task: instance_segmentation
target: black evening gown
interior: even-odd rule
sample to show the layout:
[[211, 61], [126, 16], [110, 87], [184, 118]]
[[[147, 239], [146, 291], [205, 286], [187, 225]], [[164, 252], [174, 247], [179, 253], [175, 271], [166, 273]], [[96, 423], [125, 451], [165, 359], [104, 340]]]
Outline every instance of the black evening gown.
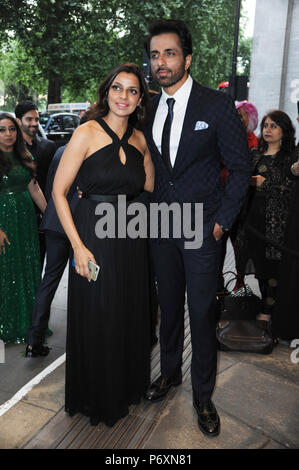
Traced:
[[[256, 278], [260, 280], [267, 280], [273, 278], [277, 279], [278, 271], [280, 263], [279, 261], [268, 259], [266, 257], [266, 250], [267, 244], [263, 239], [258, 237], [249, 230], [246, 231], [248, 251], [247, 257], [252, 260], [254, 267], [254, 273]], [[253, 227], [262, 235], [266, 235], [266, 223], [265, 219], [266, 209], [266, 197], [264, 192], [254, 189], [247, 220], [248, 224]], [[266, 178], [269, 178], [267, 168], [270, 168], [273, 163], [273, 157], [270, 155], [262, 155], [258, 164], [258, 168], [254, 174], [260, 174]], [[248, 267], [251, 267], [250, 263], [248, 263]], [[249, 269], [247, 269], [247, 273], [249, 274]], [[262, 166], [265, 168], [261, 170]]]
[[[139, 403], [150, 381], [150, 326], [151, 322], [149, 264], [148, 244], [146, 238], [117, 238], [106, 238], [100, 239], [96, 236], [95, 227], [101, 216], [94, 214], [99, 202], [83, 197], [75, 210], [74, 221], [80, 237], [84, 244], [93, 254], [100, 270], [97, 281], [88, 282], [86, 278], [78, 276], [70, 261], [69, 280], [67, 333], [66, 362], [66, 395], [65, 410], [71, 415], [79, 412], [90, 417], [91, 424], [95, 425], [101, 422], [111, 426], [118, 420], [128, 414], [130, 405]], [[121, 141], [102, 119], [96, 119], [112, 139], [112, 143], [97, 151], [84, 161], [79, 171], [80, 189], [87, 195], [125, 195], [132, 198], [126, 205], [138, 202], [144, 187], [145, 177], [142, 154], [133, 146], [127, 143], [133, 129], [129, 126]], [[119, 157], [120, 146], [126, 154], [126, 163], [122, 164]], [[113, 203], [116, 214], [118, 213], [117, 203]]]
[[285, 236], [285, 246], [298, 255], [284, 251], [281, 265], [276, 304], [272, 322], [273, 331], [279, 338], [289, 340], [295, 339], [299, 338], [299, 300], [298, 291], [299, 269], [299, 218], [298, 214], [299, 200], [299, 179], [297, 179], [294, 191], [293, 198], [291, 202]]

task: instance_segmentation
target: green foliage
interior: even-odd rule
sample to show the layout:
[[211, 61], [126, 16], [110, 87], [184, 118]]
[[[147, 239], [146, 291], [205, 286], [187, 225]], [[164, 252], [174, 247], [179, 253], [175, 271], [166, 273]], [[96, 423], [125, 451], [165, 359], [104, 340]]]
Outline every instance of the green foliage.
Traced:
[[33, 57], [27, 54], [25, 49], [19, 41], [12, 39], [9, 44], [9, 47], [3, 48], [3, 53], [0, 57], [0, 77], [4, 84], [4, 104], [2, 108], [12, 112], [17, 101], [28, 98], [33, 98], [36, 102], [38, 99], [38, 95], [46, 95], [47, 91], [47, 83], [43, 78], [41, 71], [36, 65]]
[[238, 53], [238, 67], [239, 73], [245, 75], [250, 76], [250, 61], [252, 45], [252, 38], [242, 38], [239, 42]]
[[[192, 33], [193, 41], [192, 76], [207, 86], [216, 87], [219, 82], [230, 76], [233, 45], [236, 1], [218, 0], [151, 0], [150, 2], [137, 0], [92, 0], [85, 2], [77, 0], [2, 0], [0, 26], [0, 35], [4, 49], [4, 59], [0, 60], [0, 77], [6, 83], [17, 83], [35, 90], [37, 94], [45, 93], [48, 86], [56, 80], [62, 83], [62, 97], [64, 101], [94, 101], [99, 83], [114, 66], [127, 61], [135, 62], [142, 66], [144, 53], [143, 43], [147, 33], [147, 25], [151, 20], [159, 18], [179, 18], [185, 21]], [[244, 54], [249, 55], [248, 44], [244, 43]]]

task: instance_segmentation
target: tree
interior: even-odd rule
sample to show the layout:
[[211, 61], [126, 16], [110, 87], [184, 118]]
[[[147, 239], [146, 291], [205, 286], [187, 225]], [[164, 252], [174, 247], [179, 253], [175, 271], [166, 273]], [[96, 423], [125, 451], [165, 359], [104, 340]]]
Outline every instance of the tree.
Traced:
[[249, 77], [250, 73], [251, 54], [252, 44], [252, 38], [241, 38], [240, 43], [239, 41], [238, 56], [238, 68], [240, 73]]
[[190, 0], [177, 0], [169, 1], [153, 0], [149, 2], [143, 2], [128, 0], [117, 0], [118, 13], [112, 20], [114, 29], [118, 28], [125, 33], [116, 48], [119, 59], [128, 57], [140, 64], [143, 62], [143, 41], [146, 36], [148, 22], [156, 18], [179, 18], [186, 22], [191, 32], [193, 39], [192, 75], [204, 84], [215, 87], [224, 74], [228, 76], [230, 72], [233, 47], [234, 26], [236, 2], [227, 2], [227, 0]]
[[[65, 73], [71, 69], [76, 70], [84, 57], [84, 46], [81, 50], [74, 50], [74, 45], [81, 37], [86, 38], [92, 18], [90, 7], [77, 0], [30, 0], [17, 2], [18, 8], [12, 9], [9, 2], [5, 2], [5, 13], [1, 21], [6, 23], [7, 38], [9, 33], [19, 40], [26, 51], [27, 55], [32, 58], [48, 85], [48, 103], [61, 101], [61, 87], [63, 83]], [[98, 23], [96, 34], [103, 33], [103, 28]]]
[[0, 24], [0, 37], [10, 45], [14, 39], [22, 46], [32, 64], [32, 77], [36, 79], [36, 70], [47, 86], [48, 92], [48, 102], [59, 102], [67, 96], [67, 99], [94, 100], [96, 96], [96, 89], [104, 77], [114, 66], [127, 61], [135, 62], [142, 66], [144, 54], [143, 43], [147, 33], [148, 22], [156, 18], [181, 18], [189, 26], [193, 39], [194, 47], [191, 71], [193, 77], [208, 86], [215, 87], [218, 82], [230, 75], [233, 44], [235, 12], [236, 2], [224, 0], [155, 0], [144, 2], [137, 0], [91, 0], [84, 2], [77, 0], [2, 0], [3, 8]]
[[36, 66], [32, 57], [27, 54], [21, 43], [14, 39], [10, 41], [10, 47], [8, 48], [3, 46], [3, 53], [0, 57], [0, 75], [3, 85], [4, 104], [3, 109], [8, 110], [14, 109], [16, 102], [25, 99], [33, 99], [34, 101], [38, 101], [38, 95], [46, 95], [47, 91], [46, 83], [43, 79], [40, 71]]

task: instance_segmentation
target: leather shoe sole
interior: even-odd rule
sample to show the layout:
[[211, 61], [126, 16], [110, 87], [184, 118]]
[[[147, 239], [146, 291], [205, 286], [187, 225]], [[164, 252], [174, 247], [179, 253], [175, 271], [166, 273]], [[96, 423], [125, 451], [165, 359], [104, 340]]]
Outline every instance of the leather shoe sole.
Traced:
[[216, 409], [211, 399], [204, 403], [200, 403], [196, 400], [193, 400], [193, 405], [197, 413], [198, 417], [198, 426], [200, 430], [205, 436], [210, 437], [217, 437], [220, 432], [220, 419]]
[[147, 401], [152, 402], [157, 402], [163, 399], [167, 394], [171, 388], [171, 387], [180, 385], [182, 382], [182, 378], [181, 374], [173, 377], [165, 378], [160, 376], [156, 381], [152, 383], [148, 390], [146, 392], [144, 397]]

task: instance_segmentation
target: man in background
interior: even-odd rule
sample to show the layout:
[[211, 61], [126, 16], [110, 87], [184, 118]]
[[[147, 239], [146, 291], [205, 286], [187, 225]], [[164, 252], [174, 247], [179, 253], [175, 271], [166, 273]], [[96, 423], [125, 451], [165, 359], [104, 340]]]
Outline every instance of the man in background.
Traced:
[[[34, 158], [37, 168], [37, 180], [43, 193], [45, 193], [46, 180], [49, 167], [56, 150], [56, 146], [55, 143], [49, 140], [38, 136], [39, 114], [36, 104], [31, 101], [27, 100], [18, 103], [15, 109], [15, 114], [18, 122], [21, 128], [26, 145], [29, 151]], [[45, 245], [45, 238], [44, 233], [39, 230], [40, 249], [41, 257], [41, 266], [43, 266], [46, 248]], [[40, 225], [41, 215], [38, 209], [36, 208], [38, 219], [38, 226]]]
[[[70, 243], [59, 221], [51, 194], [56, 171], [66, 146], [58, 148], [53, 158], [49, 169], [46, 183], [45, 194], [48, 204], [41, 223], [40, 227], [45, 234], [46, 248], [47, 253], [44, 276], [36, 294], [32, 317], [32, 323], [27, 334], [27, 346], [25, 356], [30, 357], [46, 356], [49, 352], [49, 347], [45, 346], [44, 343], [49, 320], [52, 302], [70, 256]], [[78, 179], [76, 178], [71, 187], [67, 196], [72, 212], [74, 212], [78, 199]]]

